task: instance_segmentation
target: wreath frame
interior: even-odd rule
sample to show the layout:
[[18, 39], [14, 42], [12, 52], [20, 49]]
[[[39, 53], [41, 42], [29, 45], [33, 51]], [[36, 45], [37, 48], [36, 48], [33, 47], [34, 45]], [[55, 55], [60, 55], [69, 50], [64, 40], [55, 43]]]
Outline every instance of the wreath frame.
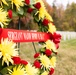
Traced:
[[[57, 50], [55, 50], [59, 48], [60, 38], [61, 40], [61, 35], [56, 33], [56, 28], [54, 24], [53, 23], [52, 17], [50, 16], [46, 10], [45, 6], [44, 5], [43, 1], [39, 0], [1, 0], [0, 3], [0, 17], [1, 15], [0, 23], [0, 24], [2, 28], [6, 28], [9, 23], [12, 19], [12, 18], [16, 16], [21, 17], [26, 15], [26, 13], [30, 13], [34, 18], [35, 22], [38, 24], [39, 30], [40, 32], [44, 32], [48, 33], [48, 34], [50, 37], [51, 38], [46, 41], [39, 42], [42, 46], [42, 48], [40, 48], [39, 52], [38, 52], [35, 54], [34, 55], [35, 60], [33, 64], [31, 64], [25, 60], [21, 59], [18, 55], [17, 50], [16, 52], [17, 48], [15, 48], [16, 44], [14, 42], [7, 39], [1, 40], [0, 47], [0, 66], [1, 66], [0, 70], [1, 74], [6, 75], [6, 74], [9, 75], [52, 75], [54, 73], [54, 69], [56, 65], [56, 60]], [[12, 53], [9, 51], [12, 50]], [[6, 50], [7, 48], [8, 50], [8, 51]], [[2, 15], [3, 15], [5, 16], [1, 16]]]

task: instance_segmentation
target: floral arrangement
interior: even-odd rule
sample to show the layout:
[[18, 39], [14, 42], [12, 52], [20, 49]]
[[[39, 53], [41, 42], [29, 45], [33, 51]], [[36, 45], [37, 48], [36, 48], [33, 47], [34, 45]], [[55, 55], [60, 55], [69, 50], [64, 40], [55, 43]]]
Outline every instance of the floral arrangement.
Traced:
[[35, 61], [32, 64], [29, 62], [20, 58], [17, 50], [19, 49], [17, 48], [16, 47], [16, 43], [15, 43], [11, 40], [10, 42], [10, 40], [6, 38], [7, 39], [1, 39], [0, 46], [0, 74], [3, 75], [52, 75], [54, 73], [54, 69], [56, 65], [56, 56], [58, 51], [56, 50], [59, 48], [60, 38], [61, 40], [61, 35], [56, 33], [56, 28], [54, 24], [53, 23], [52, 17], [50, 16], [46, 10], [46, 9], [42, 0], [0, 0], [0, 26], [3, 28], [7, 26], [12, 19], [12, 18], [16, 16], [21, 17], [26, 16], [26, 13], [28, 13], [32, 15], [33, 17], [35, 22], [38, 23], [39, 29], [40, 32], [44, 32], [48, 33], [48, 34], [50, 37], [51, 38], [46, 41], [38, 42], [42, 45], [42, 49], [41, 47], [38, 53], [34, 54]]

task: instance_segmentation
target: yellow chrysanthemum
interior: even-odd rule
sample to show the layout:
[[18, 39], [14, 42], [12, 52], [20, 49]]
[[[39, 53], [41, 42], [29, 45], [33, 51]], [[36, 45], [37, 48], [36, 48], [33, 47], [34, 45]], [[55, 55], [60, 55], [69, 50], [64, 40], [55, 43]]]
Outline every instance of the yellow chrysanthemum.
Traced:
[[42, 65], [47, 68], [50, 66], [50, 62], [49, 58], [45, 55], [41, 55], [40, 58]]
[[9, 74], [12, 75], [26, 75], [25, 68], [23, 68], [23, 67], [19, 65], [17, 68], [17, 66], [13, 68], [13, 71], [9, 70]]
[[47, 19], [53, 22], [53, 20], [50, 14], [46, 11], [45, 16]]
[[43, 47], [46, 47], [46, 49], [53, 50], [55, 52], [57, 52], [55, 45], [51, 40], [47, 40], [44, 45]]
[[45, 16], [46, 10], [44, 4], [42, 0], [35, 0], [35, 3], [40, 2], [41, 6], [41, 7], [38, 12], [39, 14], [39, 19], [43, 19]]
[[2, 56], [2, 52], [0, 52], [0, 59]]
[[48, 24], [49, 28], [48, 31], [52, 33], [52, 35], [55, 31], [56, 33], [56, 28], [53, 24], [52, 26], [52, 23], [50, 23]]
[[43, 19], [45, 17], [45, 13], [46, 11], [42, 6], [39, 10], [39, 19]]
[[0, 4], [2, 5], [2, 3], [3, 3], [8, 6], [8, 2], [7, 4], [6, 0], [0, 0]]
[[54, 67], [56, 66], [56, 58], [57, 57], [53, 56], [50, 61], [51, 62], [51, 66]]
[[4, 25], [8, 25], [7, 21], [8, 22], [9, 22], [8, 17], [7, 19], [8, 13], [1, 8], [0, 9], [0, 24], [3, 29]]
[[35, 0], [35, 2], [40, 2], [41, 4], [41, 8], [39, 10], [39, 19], [43, 18], [41, 19], [43, 19], [45, 16], [48, 20], [53, 21], [52, 17], [51, 17], [47, 11], [46, 12], [45, 6], [42, 0]]
[[30, 64], [28, 64], [25, 66], [26, 74], [29, 75], [36, 75], [38, 71], [38, 69], [37, 69]]
[[23, 7], [24, 5], [24, 0], [12, 0], [12, 7], [13, 9], [13, 5], [14, 3], [18, 11], [22, 5]]
[[42, 75], [48, 75], [48, 72], [46, 71], [41, 74]]
[[8, 39], [5, 39], [4, 42], [2, 38], [0, 46], [0, 51], [2, 54], [0, 57], [2, 57], [2, 65], [5, 63], [3, 62], [7, 63], [8, 66], [10, 61], [13, 65], [13, 60], [10, 58], [13, 56], [17, 56], [18, 55], [18, 51], [15, 51], [18, 49], [14, 47], [17, 45], [13, 42], [12, 41], [8, 41]]

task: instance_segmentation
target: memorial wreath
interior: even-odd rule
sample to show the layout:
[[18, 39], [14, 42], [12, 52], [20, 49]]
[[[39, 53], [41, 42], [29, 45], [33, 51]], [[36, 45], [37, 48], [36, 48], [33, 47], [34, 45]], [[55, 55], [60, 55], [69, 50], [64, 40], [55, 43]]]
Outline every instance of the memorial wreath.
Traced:
[[[61, 40], [61, 35], [57, 33], [56, 34], [56, 29], [54, 24], [53, 23], [52, 17], [50, 16], [46, 10], [46, 9], [42, 0], [0, 0], [0, 25], [2, 28], [0, 28], [0, 39], [1, 39], [0, 46], [0, 74], [3, 75], [52, 75], [54, 73], [54, 69], [56, 65], [56, 56], [58, 51], [56, 50], [59, 48], [60, 38]], [[39, 32], [47, 33], [49, 37], [46, 41], [39, 41], [39, 44], [43, 45], [42, 46], [39, 50], [39, 52], [35, 53], [34, 56], [35, 60], [32, 64], [29, 62], [20, 58], [17, 50], [19, 49], [16, 47], [16, 43], [12, 40], [10, 40], [7, 38], [1, 38], [1, 37], [2, 29], [4, 29], [9, 23], [12, 19], [12, 18], [16, 16], [21, 17], [25, 16], [26, 14], [27, 13], [28, 13], [32, 15], [34, 19], [34, 20], [37, 24], [38, 22]], [[4, 35], [6, 35], [5, 33]]]

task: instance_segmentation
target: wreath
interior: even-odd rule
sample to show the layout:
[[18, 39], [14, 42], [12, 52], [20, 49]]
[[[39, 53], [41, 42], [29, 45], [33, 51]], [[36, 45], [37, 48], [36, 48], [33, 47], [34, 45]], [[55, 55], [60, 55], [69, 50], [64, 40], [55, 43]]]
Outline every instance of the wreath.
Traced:
[[3, 28], [5, 28], [9, 23], [12, 19], [12, 18], [16, 16], [21, 17], [22, 17], [26, 15], [26, 13], [30, 13], [33, 17], [35, 22], [38, 23], [39, 30], [37, 31], [43, 32], [47, 32], [50, 37], [51, 38], [46, 41], [42, 41], [38, 42], [43, 46], [39, 49], [39, 52], [35, 53], [34, 56], [35, 60], [32, 64], [29, 62], [20, 58], [18, 54], [18, 48], [16, 48], [16, 43], [11, 40], [10, 40], [6, 38], [7, 39], [1, 39], [0, 46], [0, 73], [4, 75], [52, 75], [54, 73], [54, 69], [56, 65], [56, 61], [57, 49], [59, 48], [60, 38], [61, 40], [61, 35], [56, 33], [56, 28], [54, 24], [53, 23], [52, 17], [50, 16], [46, 10], [46, 9], [42, 0], [0, 0], [0, 26]]

